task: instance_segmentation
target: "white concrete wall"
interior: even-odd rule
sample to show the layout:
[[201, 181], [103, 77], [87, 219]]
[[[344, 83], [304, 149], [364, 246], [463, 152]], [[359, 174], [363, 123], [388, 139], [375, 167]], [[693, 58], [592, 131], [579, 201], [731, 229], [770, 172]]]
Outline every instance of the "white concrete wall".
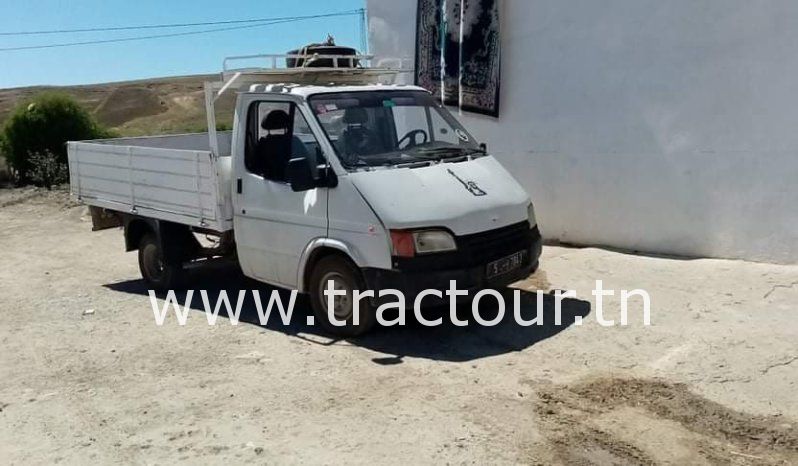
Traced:
[[[532, 195], [545, 237], [574, 243], [612, 246], [641, 251], [789, 263], [798, 262], [798, 1], [787, 0], [502, 0], [502, 68], [501, 117], [497, 119], [464, 113], [461, 120], [512, 171]], [[385, 56], [414, 56], [416, 0], [367, 0], [371, 52]]]

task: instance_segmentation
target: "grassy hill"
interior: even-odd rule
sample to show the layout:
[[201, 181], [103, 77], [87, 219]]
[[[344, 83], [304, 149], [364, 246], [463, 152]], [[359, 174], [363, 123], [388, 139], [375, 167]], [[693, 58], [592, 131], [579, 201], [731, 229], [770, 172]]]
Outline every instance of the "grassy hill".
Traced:
[[[203, 82], [215, 78], [215, 75], [198, 75], [90, 85], [58, 87], [41, 86], [7, 89], [0, 89], [0, 126], [16, 104], [38, 93], [45, 91], [57, 91], [73, 96], [78, 102], [95, 115], [99, 122], [124, 136], [136, 136], [150, 134], [165, 134], [205, 130]], [[218, 103], [217, 113], [218, 123], [231, 125], [232, 118], [233, 98], [228, 98]]]
[[[122, 136], [134, 136], [206, 131], [206, 123], [203, 86], [204, 81], [216, 79], [217, 75], [198, 75], [90, 85], [57, 87], [53, 86], [41, 86], [7, 89], [0, 89], [0, 127], [16, 105], [41, 92], [48, 91], [62, 92], [73, 97], [96, 117], [98, 121]], [[217, 123], [231, 126], [234, 95], [229, 95], [217, 102]], [[5, 168], [5, 162], [0, 156], [0, 182]]]

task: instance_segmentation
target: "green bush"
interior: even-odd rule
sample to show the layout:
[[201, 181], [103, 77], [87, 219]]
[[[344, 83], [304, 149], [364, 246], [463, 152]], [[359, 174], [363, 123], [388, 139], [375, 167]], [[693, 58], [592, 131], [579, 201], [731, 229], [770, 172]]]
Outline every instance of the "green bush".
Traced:
[[0, 133], [0, 187], [11, 180], [11, 176], [6, 162], [6, 158], [4, 154], [4, 139], [2, 133]]
[[5, 159], [0, 156], [0, 187], [4, 186], [6, 183], [10, 182], [12, 178], [10, 173], [5, 163]]
[[38, 186], [42, 186], [49, 190], [54, 186], [66, 183], [69, 179], [69, 175], [67, 165], [59, 161], [57, 156], [51, 152], [46, 150], [42, 153], [31, 153], [28, 160], [30, 165], [30, 170], [29, 175], [32, 182]]
[[33, 182], [44, 183], [41, 176], [34, 176], [32, 159], [36, 157], [40, 166], [43, 158], [47, 159], [45, 172], [50, 173], [50, 162], [62, 166], [65, 172], [67, 164], [67, 156], [66, 141], [93, 139], [109, 137], [111, 133], [98, 125], [91, 115], [69, 96], [55, 93], [42, 93], [16, 107], [7, 120], [2, 131], [2, 151], [6, 156], [8, 165], [16, 176], [18, 183], [25, 184]]

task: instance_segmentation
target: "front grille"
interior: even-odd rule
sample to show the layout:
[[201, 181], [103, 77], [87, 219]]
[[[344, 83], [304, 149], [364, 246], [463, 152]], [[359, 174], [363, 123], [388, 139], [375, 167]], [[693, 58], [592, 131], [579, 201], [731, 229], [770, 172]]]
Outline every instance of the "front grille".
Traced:
[[492, 261], [505, 257], [521, 250], [530, 248], [532, 238], [529, 223], [525, 221], [517, 224], [498, 229], [457, 238], [458, 249], [465, 254], [464, 260], [468, 266], [484, 265]]

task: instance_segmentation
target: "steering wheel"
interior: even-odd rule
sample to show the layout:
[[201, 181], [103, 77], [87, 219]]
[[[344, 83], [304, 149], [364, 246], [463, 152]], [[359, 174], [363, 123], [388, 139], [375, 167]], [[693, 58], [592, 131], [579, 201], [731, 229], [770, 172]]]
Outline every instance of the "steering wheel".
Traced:
[[[403, 149], [413, 147], [418, 145], [427, 143], [429, 139], [429, 135], [425, 131], [421, 129], [415, 129], [410, 131], [405, 135], [397, 141], [397, 148]], [[423, 135], [423, 141], [417, 143], [417, 135]], [[402, 147], [402, 143], [407, 139], [407, 145], [404, 147]]]

